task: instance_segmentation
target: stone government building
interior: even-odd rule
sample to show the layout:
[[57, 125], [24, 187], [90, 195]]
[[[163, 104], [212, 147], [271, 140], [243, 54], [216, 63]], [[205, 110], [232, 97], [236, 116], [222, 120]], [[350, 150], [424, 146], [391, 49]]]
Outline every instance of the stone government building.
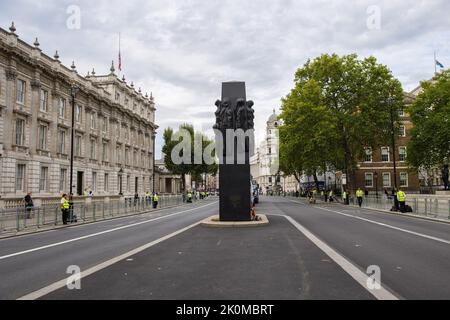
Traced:
[[78, 75], [74, 62], [70, 69], [62, 65], [57, 52], [52, 58], [40, 51], [38, 38], [32, 46], [19, 39], [13, 23], [8, 32], [0, 28], [0, 207], [7, 206], [7, 202], [23, 198], [30, 191], [35, 200], [58, 197], [64, 192], [69, 192], [70, 152], [71, 140], [71, 86], [76, 85], [79, 89], [75, 97], [75, 119], [73, 189], [75, 194], [82, 195], [86, 189], [92, 190], [95, 196], [112, 196], [142, 194], [147, 191], [152, 191], [154, 136], [158, 127], [155, 123], [155, 103], [152, 95], [143, 95], [141, 89], [135, 90], [134, 85], [118, 78], [112, 65], [109, 74], [100, 76], [93, 71], [85, 77]]

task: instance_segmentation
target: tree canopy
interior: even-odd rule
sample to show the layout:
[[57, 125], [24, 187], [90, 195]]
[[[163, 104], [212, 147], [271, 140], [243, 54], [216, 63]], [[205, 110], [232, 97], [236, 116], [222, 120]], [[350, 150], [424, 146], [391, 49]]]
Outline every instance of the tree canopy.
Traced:
[[[400, 83], [385, 65], [378, 64], [374, 56], [361, 60], [354, 54], [342, 56], [325, 54], [313, 60], [308, 60], [304, 66], [296, 71], [293, 90], [282, 100], [282, 116], [283, 124], [280, 129], [280, 169], [292, 172], [305, 172], [313, 175], [331, 167], [351, 174], [359, 161], [364, 155], [366, 148], [375, 148], [387, 144], [392, 134], [390, 118], [391, 114], [388, 100], [391, 96], [394, 121], [398, 119], [398, 110], [403, 107], [403, 91]], [[350, 184], [355, 182], [350, 178]]]
[[[176, 132], [170, 127], [166, 128], [163, 135], [164, 137], [164, 145], [162, 149], [165, 164], [168, 170], [175, 174], [178, 174], [182, 176], [182, 186], [183, 192], [186, 188], [185, 183], [185, 175], [191, 175], [193, 181], [200, 182], [202, 181], [201, 174], [205, 173], [215, 175], [218, 169], [218, 164], [214, 161], [204, 161], [206, 160], [203, 155], [211, 150], [211, 158], [215, 159], [214, 149], [209, 147], [215, 143], [202, 133], [194, 132], [193, 126], [189, 124], [184, 124], [180, 126], [178, 131]], [[173, 153], [187, 161], [174, 161]], [[183, 153], [188, 152], [188, 154]]]
[[423, 91], [408, 109], [413, 125], [411, 132], [411, 139], [408, 145], [408, 163], [413, 167], [417, 169], [424, 168], [428, 169], [435, 166], [446, 164], [450, 161], [450, 69], [438, 74], [430, 81], [426, 81], [421, 83]]

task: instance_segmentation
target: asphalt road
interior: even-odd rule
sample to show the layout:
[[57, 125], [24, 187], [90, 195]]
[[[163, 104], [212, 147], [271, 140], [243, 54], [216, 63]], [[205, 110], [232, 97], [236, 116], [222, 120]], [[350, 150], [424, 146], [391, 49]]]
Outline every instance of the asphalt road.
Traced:
[[[211, 199], [194, 205], [160, 211], [151, 215], [136, 216], [10, 239], [0, 240], [0, 299], [16, 299], [40, 289], [47, 288], [32, 298], [51, 299], [364, 299], [387, 298], [412, 299], [450, 299], [450, 225], [333, 204], [308, 206], [297, 199], [263, 197], [256, 212], [268, 214], [270, 223], [267, 227], [244, 229], [211, 229], [195, 224], [204, 218], [217, 213], [218, 203]], [[79, 265], [82, 271], [89, 269], [91, 273], [81, 279], [81, 290], [69, 290], [64, 286], [47, 287], [67, 277], [66, 268], [70, 265]], [[366, 271], [369, 266], [379, 266], [381, 273], [382, 290], [372, 290], [365, 284], [367, 277]], [[146, 247], [114, 260], [110, 260], [149, 243]], [[109, 264], [97, 266], [109, 260]]]

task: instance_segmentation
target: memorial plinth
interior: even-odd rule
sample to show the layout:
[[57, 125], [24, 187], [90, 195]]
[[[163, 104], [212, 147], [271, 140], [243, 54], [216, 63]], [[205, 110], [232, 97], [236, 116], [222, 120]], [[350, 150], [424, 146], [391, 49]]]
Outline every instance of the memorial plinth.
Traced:
[[[222, 99], [216, 102], [217, 109], [216, 114], [216, 124], [214, 128], [216, 131], [216, 141], [219, 160], [220, 202], [220, 221], [250, 221], [251, 217], [250, 206], [251, 202], [250, 173], [250, 160], [253, 138], [254, 121], [253, 101], [246, 101], [246, 93], [245, 82], [226, 82], [222, 84]], [[232, 139], [228, 138], [234, 136]]]

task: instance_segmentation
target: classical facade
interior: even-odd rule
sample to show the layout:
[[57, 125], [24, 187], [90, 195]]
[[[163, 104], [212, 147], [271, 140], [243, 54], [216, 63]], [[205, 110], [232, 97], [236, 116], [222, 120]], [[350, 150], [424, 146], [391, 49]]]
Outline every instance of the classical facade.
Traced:
[[182, 189], [182, 185], [181, 176], [174, 174], [167, 169], [165, 165], [164, 160], [155, 160], [155, 191], [159, 194], [180, 194]]
[[[57, 52], [52, 58], [42, 52], [38, 40], [31, 46], [18, 38], [14, 25], [8, 31], [0, 29], [0, 198], [23, 198], [27, 192], [32, 192], [35, 198], [54, 197], [69, 191], [72, 110], [75, 119], [73, 143], [74, 144], [73, 193], [81, 195], [87, 190], [92, 190], [94, 194], [100, 196], [141, 194], [152, 189], [154, 133], [157, 128], [155, 124], [155, 103], [152, 96], [144, 95], [131, 84], [116, 76], [113, 64], [108, 75], [96, 75], [94, 70], [85, 77], [78, 75], [74, 62], [70, 69], [62, 65]], [[72, 93], [75, 97], [72, 109]]]
[[274, 110], [272, 115], [268, 119], [266, 126], [266, 132], [265, 139], [263, 140], [250, 160], [251, 175], [254, 181], [255, 179], [263, 194], [274, 193], [284, 191], [298, 191], [298, 183], [294, 176], [284, 176], [278, 171], [279, 151], [279, 141], [278, 128], [281, 123], [278, 116]]

